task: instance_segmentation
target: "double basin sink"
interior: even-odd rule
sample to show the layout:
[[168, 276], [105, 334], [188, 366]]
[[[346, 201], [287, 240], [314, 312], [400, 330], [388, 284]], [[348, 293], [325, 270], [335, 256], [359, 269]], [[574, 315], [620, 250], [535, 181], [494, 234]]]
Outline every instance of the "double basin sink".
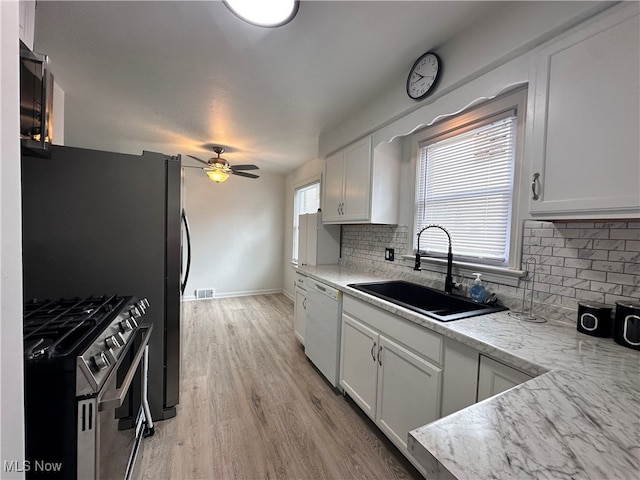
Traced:
[[409, 282], [395, 280], [381, 282], [348, 284], [348, 286], [355, 289], [393, 303], [442, 322], [446, 322], [507, 310], [504, 306], [493, 306], [474, 302], [466, 298]]

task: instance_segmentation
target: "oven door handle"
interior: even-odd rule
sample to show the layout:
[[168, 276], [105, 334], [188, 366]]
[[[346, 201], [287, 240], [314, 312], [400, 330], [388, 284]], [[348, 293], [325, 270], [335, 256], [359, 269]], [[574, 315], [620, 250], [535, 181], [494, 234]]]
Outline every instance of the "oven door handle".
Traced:
[[[105, 393], [98, 404], [98, 410], [103, 411], [120, 407], [123, 403], [126, 396], [129, 390], [129, 387], [137, 371], [139, 365], [145, 352], [145, 348], [147, 347], [152, 331], [152, 325], [141, 325], [140, 329], [145, 332], [145, 335], [141, 345], [136, 353], [131, 365], [119, 388]], [[117, 374], [117, 369], [114, 369], [114, 374]]]

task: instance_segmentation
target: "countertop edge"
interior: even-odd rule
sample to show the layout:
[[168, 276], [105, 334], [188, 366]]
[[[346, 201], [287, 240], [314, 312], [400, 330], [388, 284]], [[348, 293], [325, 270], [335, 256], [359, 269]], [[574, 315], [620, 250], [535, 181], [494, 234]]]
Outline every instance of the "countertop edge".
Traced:
[[[440, 441], [426, 440], [440, 429], [448, 434], [437, 438], [443, 439], [455, 434], [455, 429], [461, 427], [456, 422], [466, 414], [469, 418], [490, 412], [494, 415], [496, 409], [505, 415], [513, 417], [517, 415], [516, 408], [522, 408], [521, 399], [532, 391], [536, 391], [537, 395], [560, 396], [555, 400], [566, 401], [572, 407], [586, 403], [586, 395], [596, 395], [608, 385], [607, 394], [632, 392], [627, 402], [633, 402], [640, 394], [640, 379], [635, 378], [640, 370], [640, 355], [628, 353], [624, 347], [610, 347], [606, 340], [575, 336], [575, 340], [581, 348], [584, 339], [585, 348], [594, 349], [605, 346], [627, 361], [627, 367], [617, 379], [601, 372], [586, 372], [587, 368], [577, 361], [572, 370], [565, 372], [556, 357], [538, 362], [505, 348], [474, 337], [472, 328], [465, 330], [465, 325], [473, 325], [474, 320], [469, 319], [446, 323], [431, 319], [407, 309], [352, 288], [348, 284], [390, 280], [390, 277], [357, 271], [335, 265], [314, 266], [316, 267], [296, 266], [295, 270], [306, 276], [329, 285], [351, 296], [469, 346], [490, 357], [508, 364], [535, 377], [521, 385], [409, 432], [407, 446], [410, 453], [426, 470], [429, 478], [470, 478], [456, 457], [449, 458], [446, 453], [438, 452]], [[618, 438], [607, 429], [624, 430], [624, 422], [620, 421], [613, 427], [604, 420], [603, 426], [585, 411], [578, 419], [595, 433], [605, 432], [607, 437]], [[566, 336], [570, 329], [569, 325], [551, 321], [547, 326], [518, 324], [522, 328], [540, 336], [542, 328], [552, 336], [555, 329]], [[506, 312], [485, 314], [480, 322], [476, 318], [475, 323], [505, 322]], [[619, 461], [637, 470], [640, 466], [640, 459], [631, 454]], [[567, 389], [567, 381], [591, 391], [579, 396]], [[554, 439], [559, 442], [559, 451], [568, 451], [569, 456], [573, 455], [573, 445], [564, 444], [565, 440]], [[632, 437], [631, 451], [640, 451], [640, 432]], [[599, 465], [590, 457], [584, 461], [598, 471]], [[496, 464], [491, 464], [484, 473], [495, 475]], [[546, 421], [546, 411], [538, 410], [537, 415]], [[579, 438], [566, 441], [581, 442], [585, 432], [581, 430]], [[581, 354], [569, 348], [567, 354], [575, 357]], [[543, 435], [538, 443], [543, 446], [547, 443], [547, 437]], [[601, 462], [611, 468], [608, 458], [603, 458]], [[620, 474], [620, 464], [613, 464], [613, 468]], [[560, 478], [571, 478], [571, 471], [565, 476], [558, 472]], [[481, 473], [469, 466], [470, 470], [477, 475]], [[588, 478], [592, 478], [588, 472], [582, 472]], [[521, 452], [514, 451], [514, 459]], [[631, 417], [631, 425], [633, 429], [634, 421]]]

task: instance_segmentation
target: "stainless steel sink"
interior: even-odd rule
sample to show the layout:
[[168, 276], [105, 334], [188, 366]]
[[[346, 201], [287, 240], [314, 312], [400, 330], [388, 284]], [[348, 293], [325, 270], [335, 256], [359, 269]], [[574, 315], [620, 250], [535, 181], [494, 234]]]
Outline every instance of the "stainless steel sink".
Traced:
[[437, 320], [444, 322], [452, 321], [495, 312], [507, 310], [504, 306], [491, 306], [474, 302], [466, 298], [409, 282], [396, 280], [370, 283], [361, 283], [351, 284], [347, 286], [409, 309]]

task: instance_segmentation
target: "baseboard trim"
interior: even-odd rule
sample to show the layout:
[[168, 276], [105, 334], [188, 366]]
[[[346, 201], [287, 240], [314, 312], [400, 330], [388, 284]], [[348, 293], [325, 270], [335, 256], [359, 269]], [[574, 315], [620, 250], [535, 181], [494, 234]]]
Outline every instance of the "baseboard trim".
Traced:
[[[264, 295], [279, 294], [281, 293], [291, 299], [291, 298], [284, 290], [280, 288], [281, 289], [271, 289], [253, 290], [247, 291], [225, 292], [220, 292], [216, 291], [213, 298], [215, 299], [224, 298]], [[196, 299], [195, 295], [191, 295], [187, 296], [183, 296], [181, 300], [185, 302], [188, 301], [201, 301]]]
[[283, 292], [281, 288], [277, 289], [273, 289], [255, 290], [248, 291], [226, 292], [221, 293], [216, 291], [215, 298], [223, 298], [238, 297], [247, 296], [266, 295], [282, 293]]
[[282, 290], [282, 292], [280, 292], [290, 300], [293, 302], [295, 302], [295, 296], [293, 295], [289, 292], [285, 290]]

